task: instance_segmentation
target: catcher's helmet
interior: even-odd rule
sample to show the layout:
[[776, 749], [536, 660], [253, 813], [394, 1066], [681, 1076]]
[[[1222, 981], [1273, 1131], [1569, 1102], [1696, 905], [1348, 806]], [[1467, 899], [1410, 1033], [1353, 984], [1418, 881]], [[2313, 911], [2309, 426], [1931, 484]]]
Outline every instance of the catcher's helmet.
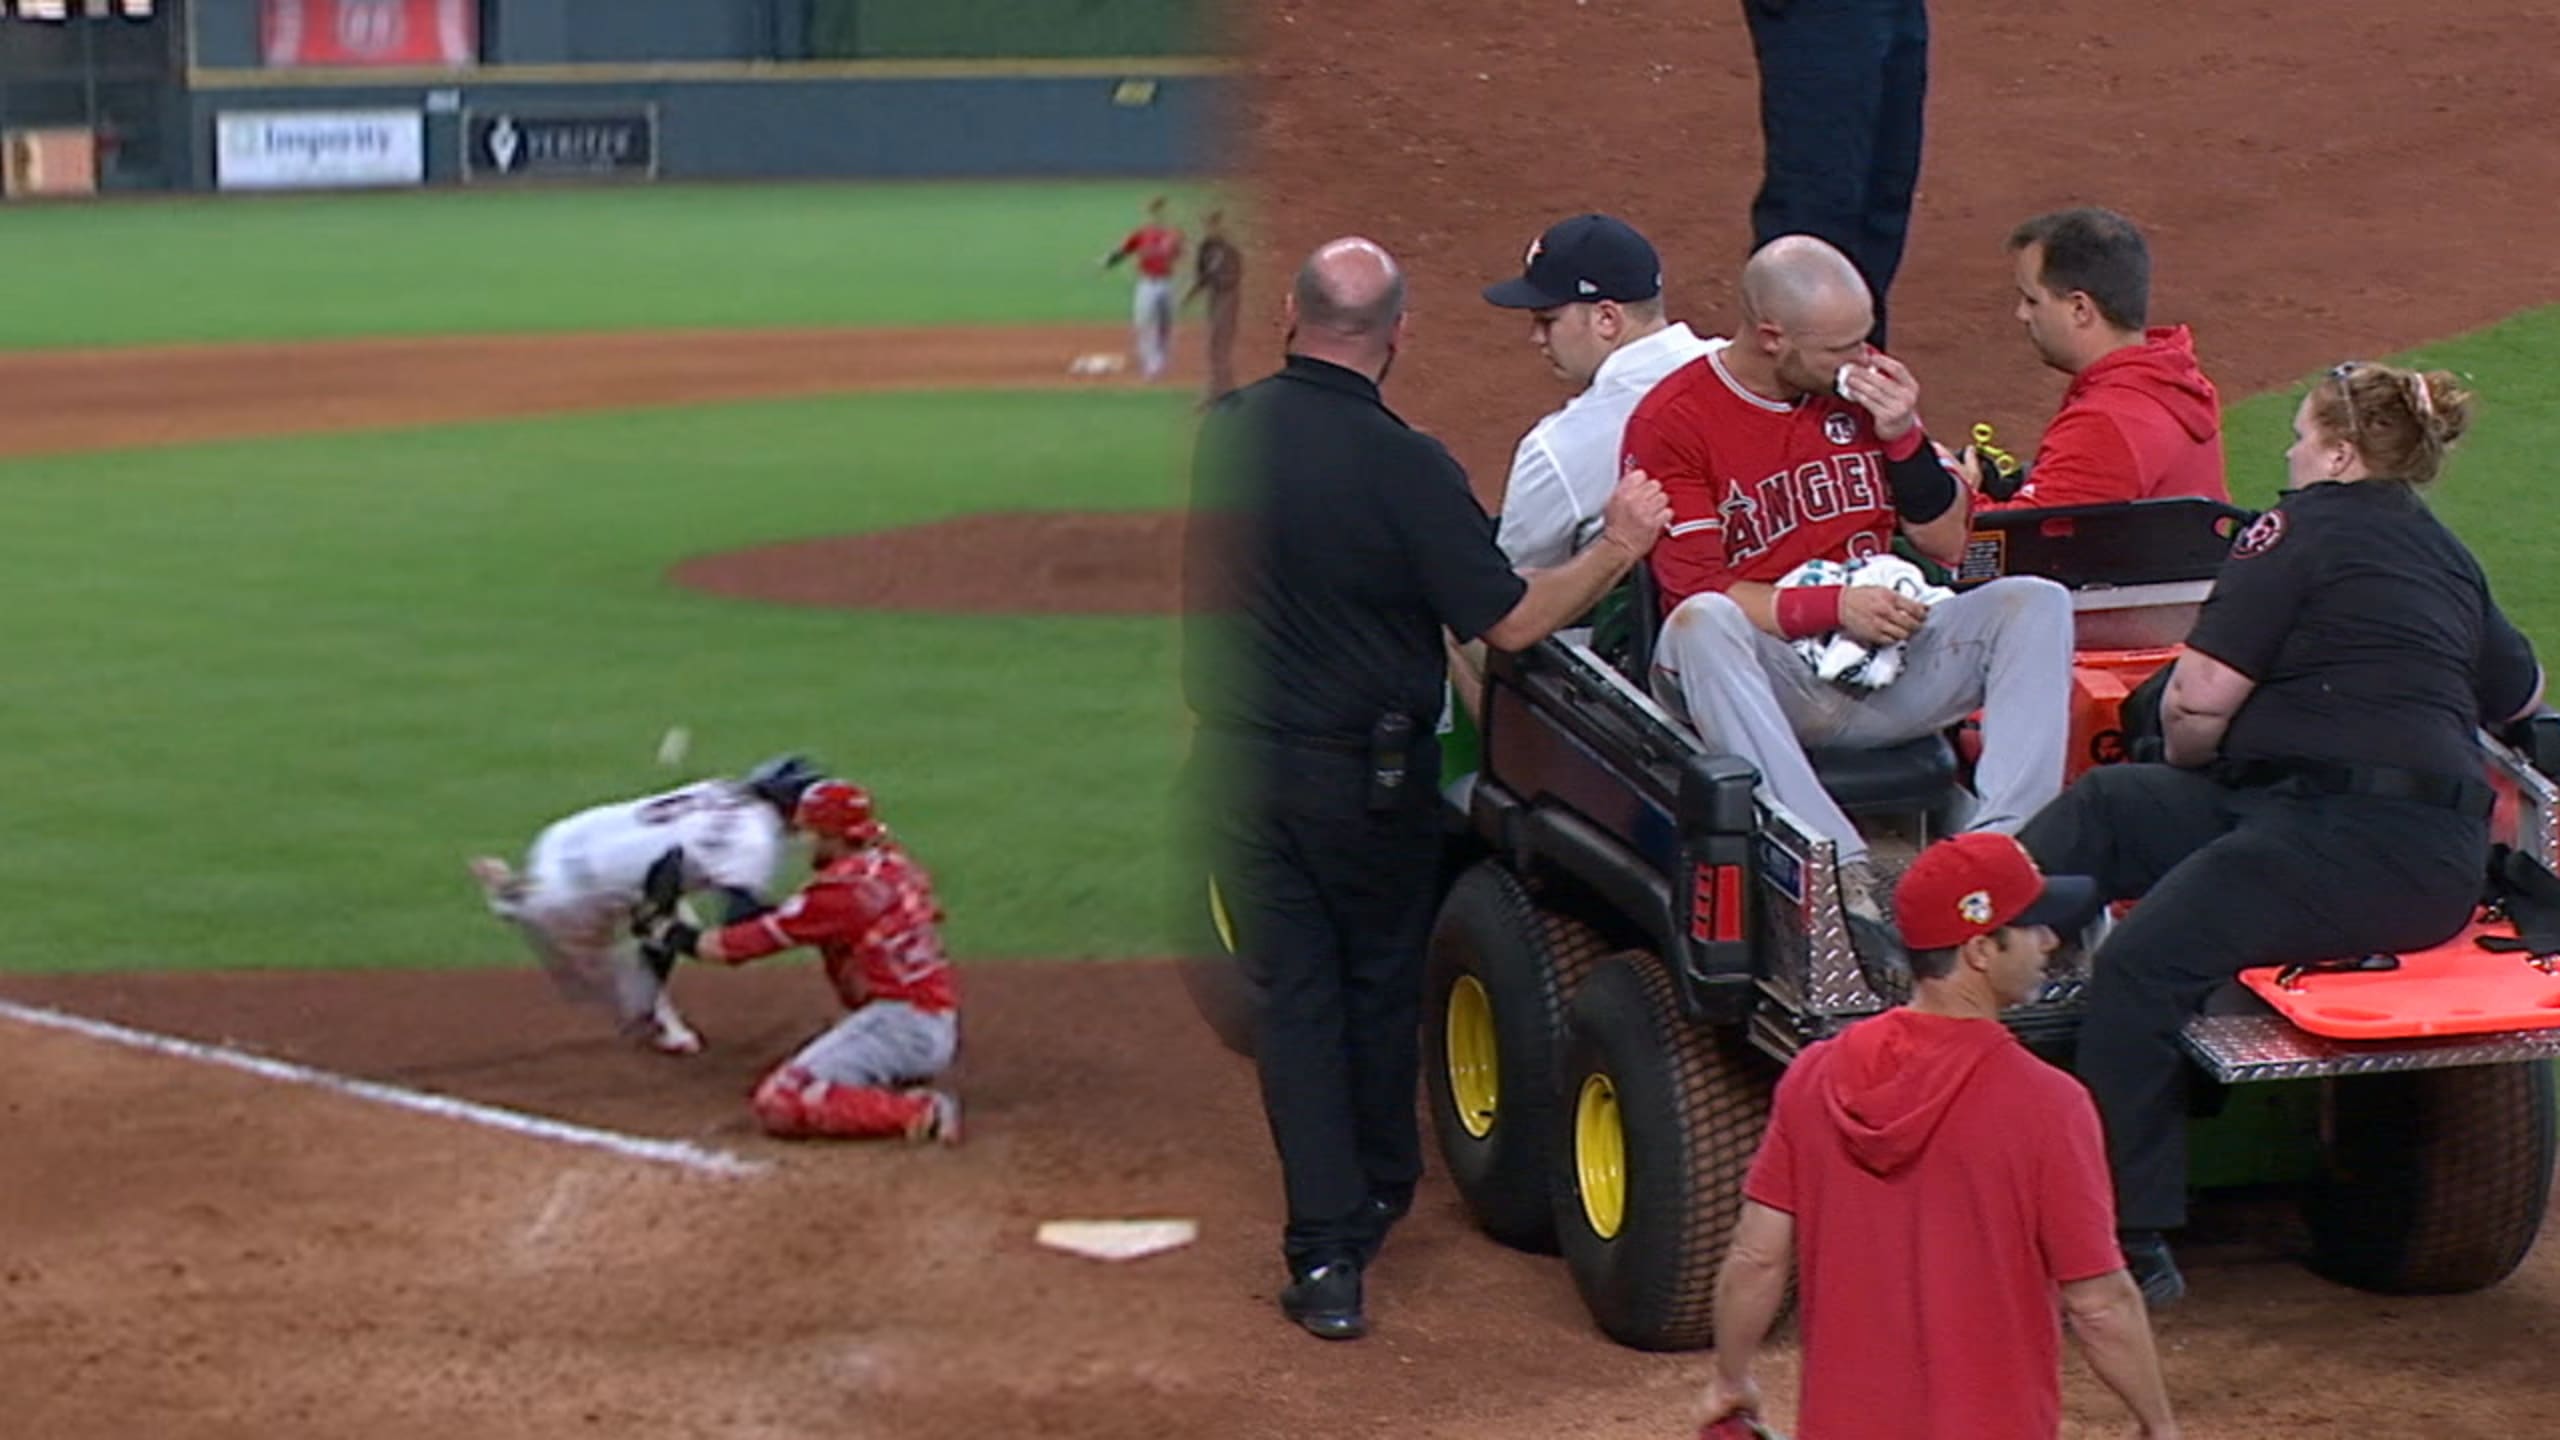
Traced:
[[810, 784], [801, 794], [793, 816], [794, 826], [812, 834], [830, 836], [860, 845], [879, 839], [884, 832], [873, 811], [871, 797], [864, 789], [840, 780], [822, 779]]
[[823, 777], [803, 756], [794, 754], [776, 757], [756, 766], [745, 778], [745, 787], [786, 817], [792, 816], [803, 793]]

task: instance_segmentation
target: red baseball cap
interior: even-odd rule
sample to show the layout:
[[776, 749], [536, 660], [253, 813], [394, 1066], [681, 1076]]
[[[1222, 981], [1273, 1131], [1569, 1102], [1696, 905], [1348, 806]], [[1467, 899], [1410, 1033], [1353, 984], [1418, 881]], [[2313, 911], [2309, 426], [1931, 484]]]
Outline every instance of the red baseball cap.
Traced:
[[2101, 903], [2094, 880], [2083, 877], [2046, 877], [2016, 838], [1996, 832], [1971, 832], [1942, 841], [1926, 849], [1904, 875], [1894, 896], [1895, 919], [1905, 945], [1915, 950], [1949, 949], [2005, 926], [2049, 926], [2063, 931], [2077, 930], [2094, 917]]

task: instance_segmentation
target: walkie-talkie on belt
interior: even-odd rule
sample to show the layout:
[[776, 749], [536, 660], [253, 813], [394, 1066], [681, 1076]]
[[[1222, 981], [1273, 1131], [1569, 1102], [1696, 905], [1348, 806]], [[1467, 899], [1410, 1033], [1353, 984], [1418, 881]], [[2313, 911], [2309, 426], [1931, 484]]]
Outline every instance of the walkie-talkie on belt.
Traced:
[[1381, 714], [1373, 726], [1370, 745], [1370, 775], [1368, 789], [1368, 808], [1372, 813], [1394, 810], [1401, 799], [1410, 761], [1410, 745], [1413, 723], [1411, 717], [1398, 710]]

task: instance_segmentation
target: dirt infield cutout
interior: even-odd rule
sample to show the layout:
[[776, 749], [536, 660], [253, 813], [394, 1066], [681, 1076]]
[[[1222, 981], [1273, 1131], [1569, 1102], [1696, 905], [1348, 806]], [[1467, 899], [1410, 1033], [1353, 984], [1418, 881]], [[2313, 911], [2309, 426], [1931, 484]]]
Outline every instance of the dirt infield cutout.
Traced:
[[1169, 613], [1178, 608], [1182, 517], [1172, 512], [996, 512], [964, 516], [921, 526], [774, 545], [699, 557], [676, 566], [671, 576], [678, 584], [729, 597], [804, 605], [947, 613], [1132, 615]]

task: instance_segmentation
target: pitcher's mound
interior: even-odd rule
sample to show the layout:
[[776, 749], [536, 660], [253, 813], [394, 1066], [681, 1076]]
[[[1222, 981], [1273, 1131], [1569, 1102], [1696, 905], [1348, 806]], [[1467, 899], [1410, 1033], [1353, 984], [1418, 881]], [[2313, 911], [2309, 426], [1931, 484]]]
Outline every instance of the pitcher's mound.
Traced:
[[777, 603], [922, 612], [1001, 614], [1170, 614], [1178, 608], [1183, 517], [1179, 512], [1003, 512], [971, 515], [920, 526], [732, 551], [688, 560], [671, 571], [676, 583], [719, 595]]

